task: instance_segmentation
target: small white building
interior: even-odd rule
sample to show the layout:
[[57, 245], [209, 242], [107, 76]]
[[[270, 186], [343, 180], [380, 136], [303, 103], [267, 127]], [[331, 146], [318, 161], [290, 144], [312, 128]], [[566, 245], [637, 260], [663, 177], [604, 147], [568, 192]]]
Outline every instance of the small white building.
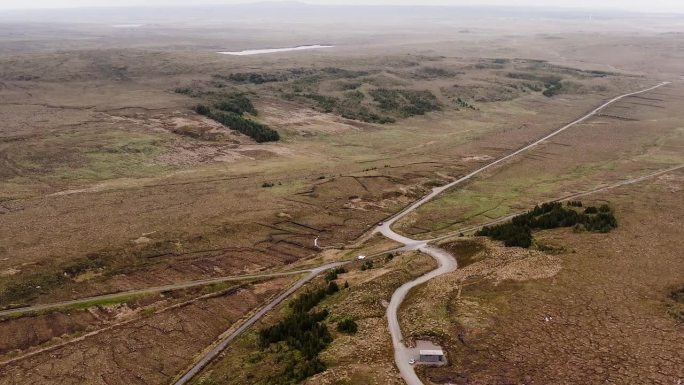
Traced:
[[444, 363], [445, 359], [443, 350], [436, 349], [434, 350], [420, 350], [419, 353], [420, 354], [419, 361], [427, 363]]
[[360, 255], [356, 258], [359, 260], [364, 260], [366, 257], [367, 256], [361, 255]]

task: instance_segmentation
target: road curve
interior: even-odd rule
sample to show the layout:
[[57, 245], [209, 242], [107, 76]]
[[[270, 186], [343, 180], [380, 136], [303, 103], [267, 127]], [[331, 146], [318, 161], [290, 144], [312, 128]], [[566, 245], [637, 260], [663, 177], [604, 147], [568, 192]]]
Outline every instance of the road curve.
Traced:
[[432, 192], [406, 208], [376, 227], [373, 232], [382, 234], [388, 238], [405, 245], [405, 250], [417, 250], [432, 256], [439, 264], [438, 268], [422, 276], [399, 287], [393, 294], [387, 309], [388, 326], [392, 339], [395, 356], [395, 362], [402, 376], [408, 385], [423, 385], [422, 381], [417, 376], [412, 365], [409, 364], [409, 358], [407, 348], [404, 343], [398, 318], [398, 310], [408, 292], [413, 288], [438, 276], [452, 271], [457, 268], [457, 263], [454, 257], [444, 250], [427, 244], [426, 240], [415, 240], [394, 232], [391, 227], [397, 221], [436, 197], [446, 190], [472, 178], [486, 170], [534, 147], [595, 115], [608, 106], [626, 97], [637, 95], [656, 89], [670, 83], [665, 81], [655, 86], [618, 96], [604, 103], [584, 116], [517, 150], [507, 155], [497, 159], [444, 186], [433, 188]]
[[[392, 224], [448, 189], [471, 178], [488, 169], [543, 142], [548, 139], [596, 114], [609, 105], [624, 98], [650, 91], [670, 83], [665, 82], [643, 90], [622, 95], [614, 98], [603, 104], [586, 115], [556, 130], [544, 137], [510, 154], [496, 160], [444, 186], [434, 188], [432, 192], [395, 215], [372, 231], [404, 244], [403, 250], [418, 250], [435, 258], [439, 264], [438, 268], [398, 288], [392, 296], [387, 312], [389, 327], [395, 351], [395, 360], [402, 375], [409, 385], [422, 385], [409, 362], [398, 321], [397, 311], [410, 289], [457, 268], [456, 260], [448, 252], [428, 244], [429, 240], [415, 240], [396, 233], [390, 228]], [[0, 311], [0, 316], [51, 309], [99, 300], [111, 299], [129, 295], [138, 295], [186, 288], [222, 282], [253, 279], [290, 275], [304, 273], [308, 274], [252, 316], [234, 331], [220, 341], [182, 376], [174, 384], [184, 385], [218, 355], [233, 340], [306, 283], [322, 272], [349, 263], [349, 261], [328, 264], [312, 269], [270, 274], [227, 277], [203, 280], [86, 298], [49, 304], [43, 304]], [[635, 183], [650, 177], [684, 167], [678, 166], [645, 176], [581, 194], [584, 195], [631, 183]]]
[[411, 358], [404, 343], [402, 334], [398, 319], [398, 311], [401, 304], [411, 289], [428, 281], [436, 277], [453, 271], [457, 269], [457, 263], [454, 257], [444, 250], [433, 246], [425, 245], [417, 249], [422, 252], [431, 256], [437, 260], [439, 264], [438, 268], [422, 276], [399, 287], [393, 294], [387, 309], [387, 315], [389, 327], [394, 349], [395, 362], [402, 376], [408, 385], [424, 385], [418, 377], [409, 361]]

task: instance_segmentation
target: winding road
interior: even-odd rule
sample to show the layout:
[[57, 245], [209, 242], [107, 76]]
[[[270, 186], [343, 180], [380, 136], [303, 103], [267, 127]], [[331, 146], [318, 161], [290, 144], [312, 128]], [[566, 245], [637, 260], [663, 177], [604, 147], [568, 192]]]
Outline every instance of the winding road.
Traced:
[[413, 367], [409, 362], [410, 357], [402, 336], [397, 313], [400, 306], [411, 289], [436, 277], [457, 269], [457, 263], [454, 257], [444, 250], [428, 244], [429, 241], [412, 239], [401, 235], [393, 231], [391, 226], [399, 220], [447, 190], [470, 179], [491, 168], [536, 146], [595, 115], [608, 106], [624, 98], [648, 92], [670, 83], [664, 82], [642, 90], [621, 95], [610, 100], [578, 119], [523, 147], [507, 155], [497, 159], [444, 186], [433, 188], [432, 192], [403, 210], [378, 226], [374, 231], [404, 245], [404, 250], [418, 250], [433, 257], [439, 264], [438, 268], [412, 281], [406, 283], [397, 289], [393, 294], [387, 309], [388, 326], [392, 339], [395, 357], [395, 362], [402, 376], [408, 385], [423, 385], [422, 381], [418, 378]]
[[[404, 343], [398, 319], [398, 309], [411, 289], [441, 275], [456, 270], [457, 263], [454, 257], [444, 250], [428, 243], [450, 235], [430, 240], [415, 240], [401, 235], [393, 231], [391, 226], [399, 220], [447, 190], [474, 177], [490, 168], [534, 147], [595, 115], [608, 106], [624, 98], [650, 91], [670, 83], [664, 82], [655, 86], [613, 98], [582, 117], [511, 153], [483, 166], [444, 186], [434, 188], [432, 192], [393, 216], [383, 223], [376, 227], [373, 231], [404, 245], [400, 250], [416, 250], [432, 256], [439, 264], [438, 268], [399, 287], [393, 294], [387, 309], [388, 324], [394, 348], [396, 366], [408, 385], [423, 385], [409, 362], [409, 352]], [[174, 382], [175, 385], [185, 385], [228, 346], [232, 341], [305, 284], [324, 271], [350, 263], [352, 261], [344, 261], [324, 265], [310, 269], [268, 274], [225, 277], [170, 285], [49, 304], [42, 304], [21, 308], [0, 311], [0, 316], [4, 316], [34, 311], [48, 310], [73, 305], [81, 304], [96, 300], [103, 300], [132, 295], [139, 295], [186, 288], [222, 282], [266, 278], [305, 273], [309, 273], [255, 313], [238, 327], [220, 340], [201, 356], [184, 375]], [[569, 199], [637, 182], [678, 169], [684, 168], [683, 164], [668, 169], [587, 192], [573, 195], [562, 199]], [[511, 216], [494, 221], [502, 222]]]

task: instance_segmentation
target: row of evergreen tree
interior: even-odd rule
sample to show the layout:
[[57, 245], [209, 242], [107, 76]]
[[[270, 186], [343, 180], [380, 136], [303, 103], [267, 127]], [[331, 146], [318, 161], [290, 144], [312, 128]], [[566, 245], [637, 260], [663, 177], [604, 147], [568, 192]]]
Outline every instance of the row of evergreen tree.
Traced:
[[529, 248], [533, 242], [532, 230], [575, 226], [576, 228], [594, 232], [607, 232], [617, 227], [617, 221], [608, 205], [603, 205], [598, 208], [591, 206], [586, 208], [581, 212], [575, 209], [584, 206], [578, 201], [572, 201], [565, 207], [559, 202], [553, 202], [545, 203], [523, 214], [514, 217], [510, 222], [492, 226], [485, 226], [475, 234], [479, 236], [485, 236], [504, 242], [505, 246]]
[[[312, 311], [315, 306], [327, 296], [339, 290], [334, 281], [330, 281], [328, 286], [305, 292], [289, 303], [290, 313], [283, 319], [274, 325], [259, 330], [259, 342], [261, 347], [265, 348], [272, 344], [283, 342], [291, 349], [297, 352], [297, 359], [290, 360], [285, 366], [284, 371], [272, 379], [278, 383], [297, 383], [309, 377], [326, 369], [325, 364], [318, 358], [318, 354], [332, 342], [332, 337], [324, 321], [328, 315], [328, 310]], [[333, 288], [330, 284], [335, 284]]]
[[[244, 117], [239, 113], [227, 111], [215, 111], [211, 108], [203, 104], [200, 104], [195, 107], [195, 111], [199, 114], [206, 116], [232, 129], [240, 132], [252, 138], [259, 143], [266, 142], [276, 141], [280, 140], [280, 136], [278, 132], [263, 124], [251, 120]], [[219, 105], [227, 109], [231, 108], [235, 105]]]

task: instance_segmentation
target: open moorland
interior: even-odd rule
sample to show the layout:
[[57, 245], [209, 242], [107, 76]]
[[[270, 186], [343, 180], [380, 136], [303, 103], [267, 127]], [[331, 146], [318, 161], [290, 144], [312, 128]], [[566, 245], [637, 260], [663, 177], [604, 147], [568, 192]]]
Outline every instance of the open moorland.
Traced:
[[681, 248], [675, 239], [679, 236], [681, 213], [679, 207], [684, 177], [681, 171], [660, 177], [649, 183], [630, 185], [586, 198], [584, 204], [609, 203], [619, 219], [619, 227], [608, 234], [597, 234], [569, 229], [540, 231], [534, 235], [538, 245], [545, 245], [544, 251], [509, 248], [477, 238], [473, 240], [452, 239], [445, 245], [466, 256], [467, 262], [457, 272], [438, 278], [415, 291], [402, 309], [401, 320], [404, 330], [414, 338], [429, 336], [446, 346], [451, 363], [448, 367], [425, 369], [422, 373], [427, 383], [485, 384], [498, 383], [598, 383], [605, 382], [625, 384], [637, 382], [660, 384], [671, 383], [681, 377], [682, 358], [678, 341], [682, 339], [681, 303], [677, 303], [675, 294], [682, 284]]
[[682, 104], [683, 87], [678, 84], [660, 88], [647, 93], [626, 98], [610, 106], [591, 119], [555, 137], [513, 161], [507, 167], [497, 169], [475, 181], [447, 193], [419, 209], [397, 225], [398, 229], [414, 237], [428, 238], [452, 232], [525, 210], [539, 203], [565, 197], [615, 183], [621, 180], [678, 165], [683, 162], [684, 134], [680, 123], [684, 117], [677, 107]]
[[[428, 193], [567, 124], [614, 97], [669, 81], [666, 86], [618, 101], [596, 115], [515, 158], [445, 192], [396, 223], [393, 230], [417, 240], [443, 237], [438, 243], [457, 257], [459, 269], [412, 290], [400, 312], [401, 329], [410, 341], [428, 338], [444, 347], [450, 362], [445, 367], [417, 369], [424, 383], [636, 383], [676, 383], [684, 366], [677, 341], [682, 340], [682, 170], [580, 198], [584, 205], [608, 205], [618, 224], [605, 233], [570, 228], [535, 231], [530, 249], [508, 247], [465, 230], [553, 201], [684, 163], [683, 36], [678, 18], [643, 16], [588, 18], [581, 14], [540, 13], [533, 19], [513, 13], [502, 19], [479, 14], [425, 11], [435, 22], [421, 28], [421, 17], [405, 10], [379, 21], [371, 8], [352, 23], [344, 18], [360, 10], [338, 9], [334, 28], [321, 21], [318, 7], [307, 13], [288, 7], [269, 10], [236, 8], [230, 28], [223, 23], [226, 9], [185, 14], [141, 12], [131, 21], [119, 14], [62, 13], [57, 23], [41, 12], [0, 14], [0, 247], [0, 384], [168, 384], [178, 378], [217, 341], [316, 267], [365, 255], [373, 256], [312, 280], [244, 333], [192, 381], [198, 384], [402, 384], [394, 359], [384, 311], [395, 288], [437, 267], [434, 260], [418, 251], [396, 252], [400, 244], [368, 232], [372, 227]], [[228, 56], [216, 52], [329, 43], [332, 48], [251, 56]], [[269, 23], [259, 27], [244, 21], [257, 14]], [[83, 299], [39, 311], [30, 307]], [[306, 325], [308, 334], [286, 335]], [[293, 17], [286, 23], [277, 12]]]

